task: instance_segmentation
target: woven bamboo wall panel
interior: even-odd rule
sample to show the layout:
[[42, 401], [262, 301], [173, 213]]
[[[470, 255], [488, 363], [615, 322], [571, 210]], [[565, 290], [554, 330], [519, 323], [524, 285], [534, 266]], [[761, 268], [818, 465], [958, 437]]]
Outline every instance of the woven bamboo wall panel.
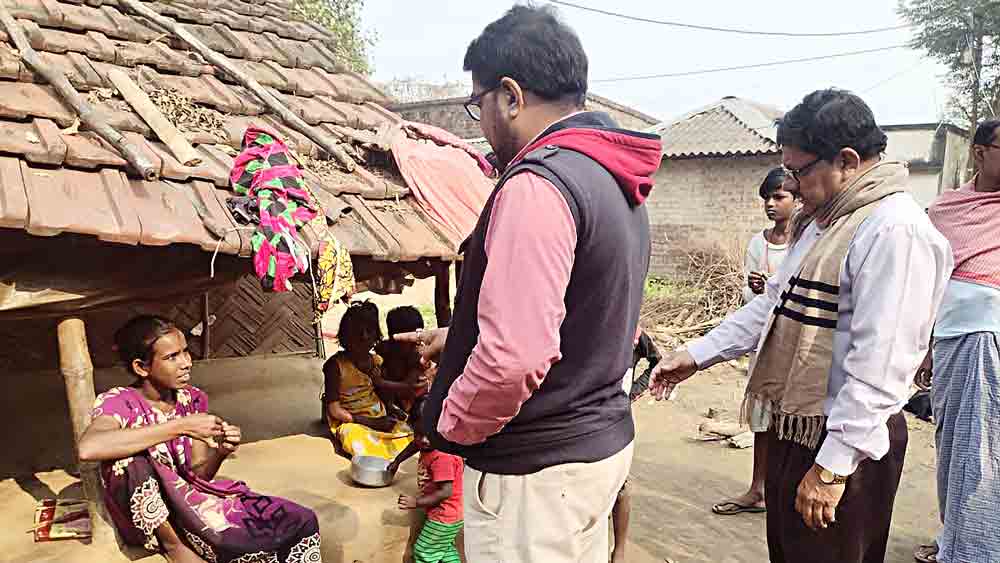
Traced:
[[[211, 357], [216, 358], [308, 351], [315, 350], [311, 289], [309, 283], [293, 282], [293, 291], [286, 293], [265, 293], [254, 276], [247, 274], [234, 283], [209, 292], [210, 313], [217, 317], [211, 328]], [[141, 314], [158, 314], [173, 319], [186, 334], [192, 355], [195, 359], [203, 357], [201, 337], [190, 335], [190, 330], [201, 322], [202, 297], [197, 296], [173, 302], [137, 305], [83, 315], [91, 354], [95, 367], [109, 367], [120, 363], [113, 349], [113, 333], [131, 317]], [[58, 368], [56, 330], [57, 321], [52, 319], [0, 322], [0, 373], [10, 375]]]

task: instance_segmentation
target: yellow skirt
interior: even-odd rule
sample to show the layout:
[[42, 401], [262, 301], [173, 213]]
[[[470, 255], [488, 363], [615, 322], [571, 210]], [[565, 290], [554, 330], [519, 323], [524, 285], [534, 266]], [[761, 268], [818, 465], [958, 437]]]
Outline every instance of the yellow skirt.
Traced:
[[357, 423], [340, 423], [336, 425], [331, 425], [331, 430], [345, 452], [352, 457], [358, 455], [379, 457], [391, 461], [413, 441], [413, 432], [405, 422], [399, 421], [392, 432], [379, 432]]

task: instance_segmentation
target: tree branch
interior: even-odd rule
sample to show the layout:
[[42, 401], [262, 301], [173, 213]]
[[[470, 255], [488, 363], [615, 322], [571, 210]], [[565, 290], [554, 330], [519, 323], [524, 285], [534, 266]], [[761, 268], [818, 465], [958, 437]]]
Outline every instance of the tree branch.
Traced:
[[266, 106], [277, 114], [286, 123], [294, 129], [302, 133], [324, 150], [348, 172], [353, 172], [356, 166], [355, 161], [329, 136], [321, 133], [309, 125], [254, 79], [246, 75], [224, 56], [214, 51], [173, 20], [157, 13], [137, 0], [119, 0], [119, 5], [150, 21], [179, 38], [213, 65], [217, 67], [255, 94]]
[[80, 95], [61, 71], [45, 64], [31, 46], [20, 26], [8, 10], [6, 2], [0, 0], [0, 21], [8, 36], [20, 53], [20, 57], [31, 70], [40, 75], [55, 89], [57, 93], [76, 113], [84, 125], [110, 144], [118, 151], [138, 174], [147, 181], [154, 181], [158, 179], [159, 173], [148, 158], [134, 145], [127, 140], [121, 133], [109, 125], [101, 114]]

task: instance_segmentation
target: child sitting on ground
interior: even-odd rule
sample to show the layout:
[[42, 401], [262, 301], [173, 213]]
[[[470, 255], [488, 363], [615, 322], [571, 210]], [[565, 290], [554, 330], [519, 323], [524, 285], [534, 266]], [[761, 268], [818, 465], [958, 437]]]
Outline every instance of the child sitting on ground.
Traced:
[[463, 502], [462, 498], [464, 463], [461, 458], [432, 449], [422, 429], [421, 422], [422, 399], [417, 399], [410, 414], [410, 420], [414, 430], [414, 441], [387, 467], [390, 473], [395, 474], [401, 464], [419, 451], [418, 482], [420, 497], [401, 495], [398, 500], [400, 510], [426, 509], [427, 518], [413, 548], [414, 563], [460, 563], [460, 557], [455, 544], [456, 537], [463, 526]]
[[424, 395], [429, 387], [430, 383], [425, 374], [425, 369], [421, 364], [420, 353], [415, 344], [393, 341], [395, 334], [414, 332], [424, 329], [423, 317], [417, 309], [411, 306], [401, 306], [390, 311], [385, 319], [389, 337], [377, 345], [376, 352], [383, 360], [383, 378], [389, 382], [409, 384], [403, 391], [383, 394], [384, 400], [399, 407], [406, 412], [411, 411], [414, 398]]

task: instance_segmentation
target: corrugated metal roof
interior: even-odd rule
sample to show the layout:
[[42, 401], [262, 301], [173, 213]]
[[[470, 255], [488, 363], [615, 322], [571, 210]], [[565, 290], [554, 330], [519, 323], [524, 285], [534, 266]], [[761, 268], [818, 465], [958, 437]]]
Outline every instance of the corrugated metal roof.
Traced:
[[653, 127], [649, 130], [662, 136], [664, 157], [684, 157], [774, 154], [779, 152], [776, 136], [777, 131], [776, 122], [783, 114], [782, 110], [751, 101], [733, 97], [727, 97], [715, 103], [691, 112], [672, 122]]
[[[215, 220], [236, 227], [225, 206], [233, 149], [239, 149], [244, 129], [253, 122], [276, 130], [297, 153], [315, 157], [321, 152], [306, 136], [286, 126], [255, 97], [176, 38], [166, 37], [146, 21], [119, 10], [116, 0], [22, 0], [8, 5], [34, 48], [47, 63], [62, 70], [81, 95], [112, 87], [107, 72], [119, 67], [139, 84], [181, 91], [199, 105], [220, 112], [221, 131], [184, 131], [202, 156], [203, 163], [195, 167], [182, 166], [123, 99], [92, 96], [90, 101], [121, 131], [151, 157], [163, 180], [150, 183], [134, 179], [117, 151], [89, 132], [62, 132], [76, 121], [76, 114], [22, 62], [5, 34], [0, 36], [0, 136], [0, 227], [23, 229], [40, 236], [65, 232], [89, 234], [110, 242], [149, 245], [188, 243], [214, 251], [218, 241], [205, 230], [188, 196], [197, 197]], [[360, 156], [362, 140], [375, 138], [372, 132], [400, 118], [383, 107], [390, 100], [361, 76], [346, 70], [334, 55], [334, 37], [321, 27], [291, 20], [287, 0], [249, 3], [241, 0], [174, 0], [143, 3], [153, 10], [183, 22], [188, 31], [231, 60], [278, 97], [300, 117]], [[455, 256], [455, 251], [407, 196], [387, 216], [380, 201], [393, 191], [391, 182], [359, 165], [355, 173], [305, 173], [312, 187], [356, 211], [331, 228], [353, 254], [389, 260]], [[220, 252], [248, 254], [248, 235], [236, 230], [221, 245]]]

